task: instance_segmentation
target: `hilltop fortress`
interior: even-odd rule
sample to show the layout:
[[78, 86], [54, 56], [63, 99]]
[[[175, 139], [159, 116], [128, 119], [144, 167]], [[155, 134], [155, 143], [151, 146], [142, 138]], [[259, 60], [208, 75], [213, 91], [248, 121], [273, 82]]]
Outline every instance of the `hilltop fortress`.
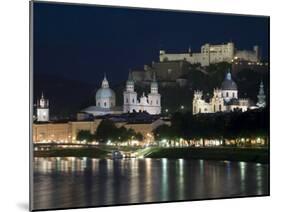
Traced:
[[212, 45], [208, 43], [201, 46], [201, 52], [197, 53], [192, 53], [190, 47], [188, 52], [184, 53], [169, 53], [167, 54], [164, 50], [160, 50], [160, 54], [159, 59], [160, 62], [171, 61], [179, 61], [184, 60], [192, 64], [196, 64], [197, 63], [202, 65], [200, 66], [209, 66], [210, 64], [222, 62], [231, 62], [235, 59], [239, 59], [244, 61], [255, 62], [259, 62], [260, 56], [259, 47], [255, 45], [252, 50], [237, 50], [233, 42], [230, 42], [226, 44]]
[[156, 73], [158, 81], [161, 86], [177, 85], [184, 86], [186, 82], [184, 75], [191, 65], [196, 65], [197, 69], [203, 72], [207, 69], [205, 68], [211, 64], [223, 62], [227, 62], [232, 64], [232, 70], [236, 70], [238, 68], [235, 66], [247, 66], [246, 68], [253, 69], [260, 69], [265, 66], [260, 62], [261, 58], [259, 46], [255, 45], [252, 50], [238, 50], [233, 42], [228, 42], [230, 43], [215, 45], [207, 43], [201, 46], [201, 52], [192, 52], [190, 48], [187, 52], [181, 53], [168, 53], [164, 50], [159, 50], [159, 62], [155, 62], [153, 61], [151, 65], [144, 65], [143, 70], [132, 70], [132, 76], [134, 81], [143, 85], [148, 84], [153, 78], [153, 73]]

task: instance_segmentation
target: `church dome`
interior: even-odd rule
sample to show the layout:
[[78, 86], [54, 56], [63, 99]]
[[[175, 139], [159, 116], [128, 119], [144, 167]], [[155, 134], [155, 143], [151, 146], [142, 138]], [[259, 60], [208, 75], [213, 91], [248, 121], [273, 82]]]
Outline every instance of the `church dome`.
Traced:
[[226, 75], [225, 79], [222, 83], [221, 88], [223, 90], [237, 90], [237, 84], [233, 81], [231, 77], [231, 73], [229, 71]]
[[115, 93], [112, 89], [108, 88], [101, 88], [97, 91], [96, 95], [96, 99], [111, 98], [115, 98]]
[[102, 86], [101, 87], [96, 93], [96, 100], [102, 99], [113, 98], [115, 99], [115, 93], [109, 86], [109, 84], [106, 78], [106, 76], [105, 76], [102, 82]]

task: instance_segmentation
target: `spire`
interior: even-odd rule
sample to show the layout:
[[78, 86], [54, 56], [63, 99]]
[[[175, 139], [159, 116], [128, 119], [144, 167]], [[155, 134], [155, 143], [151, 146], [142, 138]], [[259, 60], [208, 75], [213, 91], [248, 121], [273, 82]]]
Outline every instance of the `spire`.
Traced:
[[44, 99], [44, 95], [42, 90], [41, 99]]
[[129, 70], [128, 77], [128, 79], [126, 83], [126, 91], [134, 92], [134, 82], [131, 70]]
[[156, 72], [154, 70], [153, 74], [153, 78], [152, 81], [155, 82], [156, 82]]
[[109, 88], [109, 84], [107, 78], [106, 77], [106, 73], [104, 73], [104, 78], [102, 82], [102, 88]]
[[226, 76], [226, 78], [227, 80], [231, 80], [232, 79], [230, 69], [228, 69]]
[[129, 71], [128, 77], [128, 81], [133, 81], [132, 73], [130, 69]]

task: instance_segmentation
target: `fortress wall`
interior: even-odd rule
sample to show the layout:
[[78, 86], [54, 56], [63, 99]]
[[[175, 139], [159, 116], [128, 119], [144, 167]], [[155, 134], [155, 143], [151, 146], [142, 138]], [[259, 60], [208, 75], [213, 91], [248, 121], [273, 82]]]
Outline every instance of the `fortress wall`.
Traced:
[[239, 59], [240, 59], [253, 62], [258, 62], [259, 60], [257, 52], [253, 51], [243, 50], [239, 51], [236, 51], [235, 56], [236, 57]]

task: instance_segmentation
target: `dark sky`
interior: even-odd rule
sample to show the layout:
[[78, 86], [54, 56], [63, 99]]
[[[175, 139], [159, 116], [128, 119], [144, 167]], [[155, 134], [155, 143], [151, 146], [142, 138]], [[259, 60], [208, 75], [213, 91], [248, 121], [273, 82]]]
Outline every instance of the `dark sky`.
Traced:
[[91, 83], [99, 83], [105, 71], [109, 79], [114, 83], [125, 80], [129, 69], [142, 69], [144, 64], [149, 64], [153, 61], [158, 61], [158, 53], [160, 48], [173, 52], [186, 51], [190, 45], [192, 50], [198, 52], [203, 43], [219, 43], [231, 41], [235, 42], [236, 47], [240, 49], [251, 49], [254, 44], [261, 45], [263, 57], [268, 58], [268, 33], [269, 19], [263, 17], [204, 14], [196, 13], [133, 9], [98, 7], [92, 6], [45, 3], [34, 3], [34, 73], [47, 73], [66, 77], [70, 79], [76, 79]]

